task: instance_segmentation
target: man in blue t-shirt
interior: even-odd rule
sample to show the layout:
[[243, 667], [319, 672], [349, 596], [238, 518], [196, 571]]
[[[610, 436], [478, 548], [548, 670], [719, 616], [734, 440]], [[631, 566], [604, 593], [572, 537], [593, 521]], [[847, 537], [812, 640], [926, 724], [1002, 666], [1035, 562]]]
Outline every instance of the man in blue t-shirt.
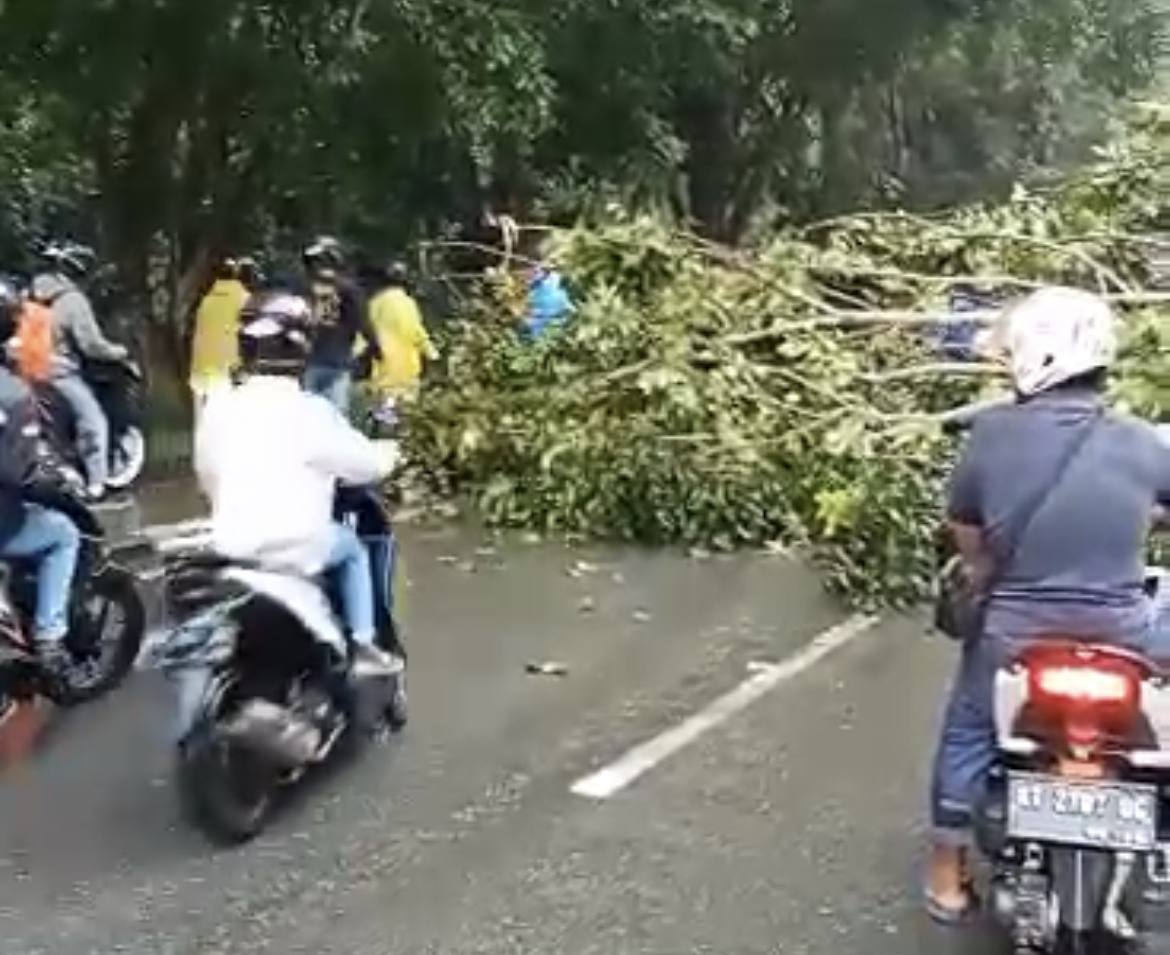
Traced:
[[968, 639], [944, 721], [933, 777], [932, 810], [934, 837], [925, 892], [928, 911], [938, 921], [953, 923], [969, 917], [974, 907], [965, 852], [971, 838], [972, 811], [996, 757], [994, 682], [996, 668], [1019, 642], [1056, 635], [1131, 646], [1155, 654], [1159, 653], [1145, 589], [1145, 548], [1157, 508], [1170, 505], [1170, 449], [1152, 425], [1108, 410], [1103, 393], [1118, 349], [1115, 319], [1106, 301], [1075, 289], [1046, 288], [1007, 311], [996, 332], [1010, 365], [1017, 401], [980, 413], [952, 480], [947, 510], [951, 530], [973, 586], [988, 594], [984, 632]]

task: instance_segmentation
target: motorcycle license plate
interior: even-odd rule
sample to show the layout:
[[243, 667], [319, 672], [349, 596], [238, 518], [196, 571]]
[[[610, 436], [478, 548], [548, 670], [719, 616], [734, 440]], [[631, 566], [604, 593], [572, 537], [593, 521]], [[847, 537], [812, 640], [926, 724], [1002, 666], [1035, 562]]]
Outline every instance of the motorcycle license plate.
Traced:
[[1157, 840], [1158, 795], [1155, 786], [1108, 781], [1081, 781], [1037, 774], [1013, 773], [1009, 775], [1008, 835], [1012, 839], [1113, 850], [1149, 851], [1155, 848]]

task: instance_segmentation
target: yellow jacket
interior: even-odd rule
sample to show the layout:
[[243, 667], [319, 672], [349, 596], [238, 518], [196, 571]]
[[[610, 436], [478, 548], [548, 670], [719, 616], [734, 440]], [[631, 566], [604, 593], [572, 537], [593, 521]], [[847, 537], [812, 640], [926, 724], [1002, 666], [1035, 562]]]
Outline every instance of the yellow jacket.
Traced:
[[218, 280], [203, 299], [196, 314], [192, 351], [190, 384], [194, 390], [205, 389], [215, 381], [226, 379], [238, 363], [238, 331], [241, 311], [249, 296], [247, 288], [237, 280]]
[[375, 296], [369, 304], [371, 323], [378, 336], [384, 358], [374, 366], [371, 383], [377, 390], [396, 395], [412, 392], [422, 374], [423, 358], [434, 360], [438, 354], [425, 329], [420, 311], [414, 299], [401, 288], [390, 288]]

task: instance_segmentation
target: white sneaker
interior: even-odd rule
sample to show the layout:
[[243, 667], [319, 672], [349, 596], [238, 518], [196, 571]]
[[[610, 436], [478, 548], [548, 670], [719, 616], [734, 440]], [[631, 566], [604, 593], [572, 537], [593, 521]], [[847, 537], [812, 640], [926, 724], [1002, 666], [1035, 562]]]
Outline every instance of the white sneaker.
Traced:
[[382, 677], [387, 677], [399, 674], [405, 669], [405, 662], [399, 657], [371, 644], [359, 644], [355, 650], [353, 668], [354, 675], [359, 678]]

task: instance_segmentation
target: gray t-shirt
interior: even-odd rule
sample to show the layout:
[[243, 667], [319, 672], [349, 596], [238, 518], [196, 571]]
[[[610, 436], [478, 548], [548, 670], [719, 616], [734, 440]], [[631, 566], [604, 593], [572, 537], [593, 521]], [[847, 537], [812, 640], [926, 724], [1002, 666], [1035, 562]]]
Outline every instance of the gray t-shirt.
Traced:
[[[1011, 639], [1052, 633], [1108, 637], [1127, 642], [1144, 639], [1150, 617], [1143, 593], [1144, 552], [1156, 503], [1170, 504], [1170, 450], [1150, 424], [1108, 411], [1028, 526], [1009, 565], [1000, 574], [988, 609], [987, 631]], [[1100, 408], [1100, 398], [1091, 392], [1066, 390], [1048, 393], [1027, 402], [990, 410], [979, 417], [952, 480], [948, 512], [951, 521], [982, 527], [1001, 565], [1008, 545], [1004, 532], [1045, 481], [1050, 483], [1071, 443]]]

